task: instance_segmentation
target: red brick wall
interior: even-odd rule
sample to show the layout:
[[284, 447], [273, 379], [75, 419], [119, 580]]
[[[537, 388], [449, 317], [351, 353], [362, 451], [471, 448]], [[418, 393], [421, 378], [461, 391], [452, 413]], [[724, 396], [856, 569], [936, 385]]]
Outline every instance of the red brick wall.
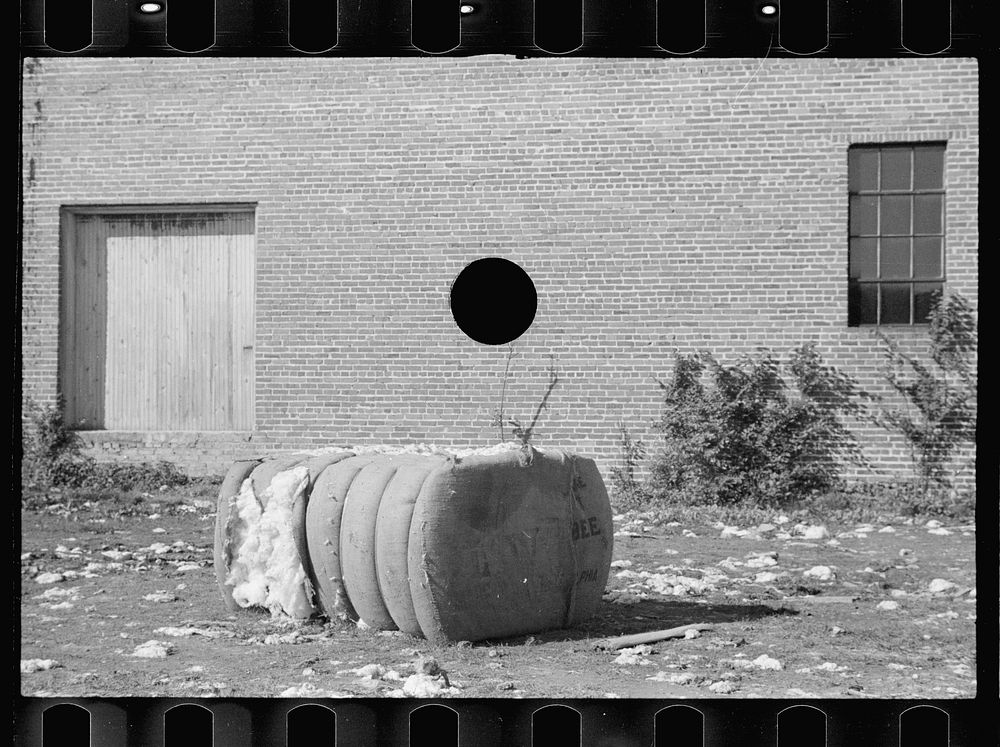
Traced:
[[[871, 329], [846, 327], [847, 147], [864, 142], [947, 140], [947, 286], [975, 300], [977, 272], [977, 65], [966, 59], [835, 60], [515, 59], [490, 57], [435, 59], [29, 59], [24, 78], [24, 385], [26, 394], [51, 402], [57, 387], [58, 219], [60, 205], [192, 202], [258, 202], [256, 434], [184, 436], [125, 440], [120, 453], [174, 457], [188, 468], [220, 472], [232, 456], [345, 441], [485, 445], [495, 438], [488, 419], [498, 403], [506, 350], [473, 343], [453, 324], [448, 305], [449, 284], [466, 263], [483, 256], [504, 256], [525, 267], [540, 294], [536, 321], [516, 345], [507, 395], [507, 413], [528, 420], [545, 389], [550, 355], [561, 377], [537, 428], [537, 445], [558, 445], [597, 457], [604, 472], [616, 460], [615, 423], [622, 417], [641, 436], [657, 411], [658, 389], [651, 377], [668, 375], [672, 352], [707, 347], [725, 360], [763, 345], [783, 353], [802, 341], [815, 340], [825, 357], [876, 388], [881, 357]], [[865, 431], [868, 452], [886, 474], [906, 469], [906, 449], [880, 431]]]

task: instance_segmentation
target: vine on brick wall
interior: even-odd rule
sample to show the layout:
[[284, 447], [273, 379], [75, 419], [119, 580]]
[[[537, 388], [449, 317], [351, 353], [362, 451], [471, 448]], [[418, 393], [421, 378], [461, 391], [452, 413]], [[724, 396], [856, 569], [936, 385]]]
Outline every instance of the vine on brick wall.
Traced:
[[898, 342], [880, 331], [878, 335], [884, 346], [885, 358], [884, 377], [903, 402], [902, 406], [882, 405], [880, 422], [885, 427], [902, 435], [908, 444], [914, 470], [924, 494], [934, 486], [949, 488], [953, 486], [952, 465], [955, 454], [964, 444], [974, 443], [976, 424], [976, 387], [975, 356], [978, 337], [976, 319], [969, 303], [960, 293], [935, 298], [929, 320], [930, 362], [924, 362], [902, 351]]

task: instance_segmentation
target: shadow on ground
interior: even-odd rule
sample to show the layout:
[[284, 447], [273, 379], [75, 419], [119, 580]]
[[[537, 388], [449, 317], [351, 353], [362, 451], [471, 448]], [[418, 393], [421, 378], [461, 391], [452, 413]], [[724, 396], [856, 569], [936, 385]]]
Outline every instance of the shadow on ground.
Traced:
[[[651, 632], [691, 624], [714, 625], [776, 616], [797, 615], [797, 611], [785, 608], [756, 604], [710, 604], [675, 601], [644, 600], [634, 604], [624, 605], [602, 601], [594, 617], [574, 628], [552, 630], [535, 634], [504, 639], [503, 643], [516, 645], [531, 639], [538, 643], [591, 639]], [[477, 646], [493, 645], [501, 641], [480, 641]]]

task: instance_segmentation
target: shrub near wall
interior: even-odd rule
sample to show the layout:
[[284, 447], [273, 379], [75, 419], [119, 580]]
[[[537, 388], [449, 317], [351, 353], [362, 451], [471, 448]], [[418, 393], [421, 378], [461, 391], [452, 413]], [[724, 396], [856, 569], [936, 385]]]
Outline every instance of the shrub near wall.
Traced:
[[731, 366], [723, 366], [709, 353], [677, 356], [669, 382], [660, 384], [664, 394], [664, 409], [655, 427], [662, 435], [651, 464], [651, 492], [664, 498], [689, 502], [777, 504], [795, 501], [830, 490], [837, 482], [843, 461], [862, 460], [856, 438], [843, 423], [844, 416], [861, 412], [861, 396], [854, 381], [824, 364], [813, 346], [805, 345], [793, 350], [785, 367], [793, 385], [786, 384], [779, 362], [768, 352]]

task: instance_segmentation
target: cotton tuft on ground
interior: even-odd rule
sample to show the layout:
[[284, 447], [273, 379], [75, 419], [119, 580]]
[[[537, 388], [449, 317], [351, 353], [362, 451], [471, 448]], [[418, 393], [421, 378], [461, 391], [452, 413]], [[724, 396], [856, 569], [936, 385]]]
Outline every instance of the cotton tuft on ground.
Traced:
[[[970, 522], [905, 520], [890, 514], [868, 524], [779, 513], [755, 523], [665, 520], [658, 512], [626, 512], [615, 516], [615, 551], [608, 587], [595, 615], [578, 627], [501, 640], [440, 645], [396, 631], [366, 630], [342, 621], [293, 621], [262, 611], [230, 612], [220, 601], [212, 563], [215, 485], [88, 500], [59, 495], [37, 496], [22, 510], [21, 692], [26, 695], [74, 697], [626, 697], [967, 698], [975, 695], [975, 527]], [[619, 650], [596, 650], [595, 644], [610, 637], [688, 625], [709, 625], [702, 633]]]

